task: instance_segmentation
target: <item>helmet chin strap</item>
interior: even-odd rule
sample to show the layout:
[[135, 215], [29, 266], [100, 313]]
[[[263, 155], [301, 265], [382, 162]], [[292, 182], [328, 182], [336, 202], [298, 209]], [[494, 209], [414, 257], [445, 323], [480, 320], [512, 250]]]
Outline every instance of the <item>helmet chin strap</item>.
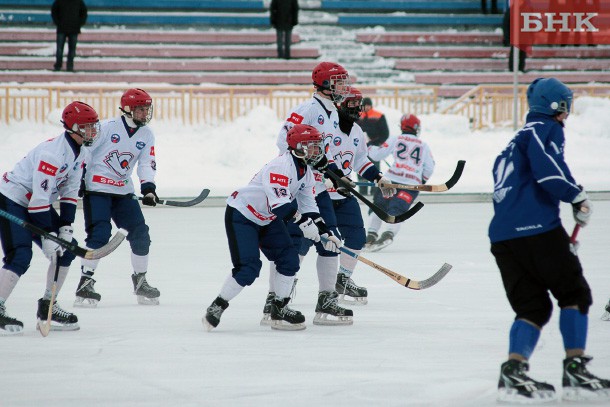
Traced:
[[143, 127], [143, 125], [141, 124], [136, 123], [131, 114], [126, 112], [125, 111], [124, 118], [125, 116], [125, 120], [128, 126], [132, 128], [136, 128]]

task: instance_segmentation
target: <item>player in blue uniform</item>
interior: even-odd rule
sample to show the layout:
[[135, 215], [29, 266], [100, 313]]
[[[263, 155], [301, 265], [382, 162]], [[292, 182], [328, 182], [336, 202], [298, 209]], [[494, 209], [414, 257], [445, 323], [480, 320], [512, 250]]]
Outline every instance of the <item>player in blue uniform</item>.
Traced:
[[585, 368], [591, 357], [584, 354], [587, 334], [588, 311], [592, 301], [591, 292], [578, 258], [570, 244], [570, 238], [561, 223], [559, 205], [561, 201], [572, 204], [574, 218], [577, 224], [584, 227], [589, 221], [592, 207], [583, 188], [576, 183], [564, 159], [564, 123], [570, 112], [573, 94], [563, 83], [554, 78], [538, 78], [527, 89], [527, 98], [530, 109], [524, 126], [495, 160], [493, 170], [494, 182], [494, 215], [489, 228], [491, 251], [499, 268], [508, 300], [516, 315], [510, 331], [508, 361], [502, 364], [498, 390], [498, 400], [505, 401], [555, 400], [556, 396], [552, 385], [534, 380], [527, 376], [528, 361], [534, 350], [542, 329], [549, 321], [552, 311], [551, 293], [560, 307], [560, 329], [565, 350], [563, 365], [563, 398], [567, 400], [580, 400], [586, 398], [605, 398], [610, 396], [610, 381], [597, 378]]

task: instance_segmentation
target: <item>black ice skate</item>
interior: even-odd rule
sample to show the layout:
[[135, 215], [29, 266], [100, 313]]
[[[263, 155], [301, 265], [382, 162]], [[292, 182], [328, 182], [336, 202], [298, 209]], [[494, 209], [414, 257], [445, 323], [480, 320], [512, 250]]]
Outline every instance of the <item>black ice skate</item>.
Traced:
[[605, 307], [605, 311], [603, 315], [601, 317], [602, 320], [606, 321], [610, 321], [610, 300], [609, 302]]
[[366, 241], [364, 247], [364, 251], [370, 251], [371, 246], [372, 246], [377, 239], [378, 238], [378, 234], [375, 232], [368, 232], [366, 239]]
[[[76, 315], [62, 309], [56, 301], [55, 301], [52, 308], [51, 327], [51, 331], [70, 331], [79, 330], [78, 319]], [[38, 307], [37, 316], [39, 323], [43, 324], [47, 321], [50, 302], [50, 300], [42, 298], [38, 300]], [[39, 326], [37, 326], [38, 330]]]
[[269, 292], [266, 298], [265, 304], [263, 310], [263, 317], [260, 322], [261, 327], [262, 326], [270, 326], [271, 324], [271, 305], [272, 301], [275, 297], [275, 293], [273, 292]]
[[271, 328], [279, 330], [302, 330], [306, 328], [304, 315], [300, 312], [292, 309], [288, 307], [289, 297], [282, 299], [276, 297], [272, 300], [271, 307]]
[[153, 287], [148, 284], [145, 277], [146, 273], [139, 273], [137, 274], [132, 274], [132, 280], [134, 287], [134, 294], [137, 295], [137, 300], [139, 304], [144, 305], [159, 305], [159, 301], [160, 293], [158, 289]]
[[7, 315], [6, 310], [4, 304], [0, 304], [0, 335], [17, 335], [23, 333], [23, 323], [20, 321]]
[[207, 330], [210, 331], [218, 326], [222, 313], [228, 308], [229, 304], [228, 302], [219, 296], [218, 296], [207, 309], [204, 317], [202, 321]]
[[522, 362], [515, 360], [509, 360], [501, 365], [501, 372], [498, 387], [498, 395], [497, 400], [501, 402], [518, 403], [541, 403], [555, 401], [556, 397], [555, 389], [552, 385], [542, 382], [538, 382], [525, 375], [529, 368], [528, 362]]
[[[367, 297], [368, 293], [366, 288], [364, 287], [357, 286], [351, 278], [342, 273], [338, 273], [337, 277], [336, 286], [336, 290], [339, 296], [339, 302], [347, 303], [354, 305], [366, 305], [368, 302]], [[351, 299], [345, 297], [351, 297]]]
[[82, 275], [76, 291], [76, 297], [74, 303], [74, 307], [80, 307], [93, 308], [97, 307], [98, 303], [101, 299], [101, 295], [95, 291], [94, 287], [95, 281], [92, 277], [83, 276]]
[[390, 245], [393, 241], [394, 234], [392, 232], [386, 231], [382, 233], [382, 234], [377, 241], [376, 241], [370, 246], [368, 251], [373, 252], [377, 252]]
[[353, 325], [353, 311], [342, 307], [338, 305], [338, 294], [335, 292], [323, 291], [318, 293], [318, 299], [315, 311], [316, 314], [312, 323], [316, 325]]
[[592, 359], [592, 357], [583, 355], [564, 359], [563, 364], [563, 377], [562, 381], [563, 389], [563, 399], [569, 401], [582, 401], [589, 400], [598, 401], [610, 399], [610, 381], [596, 377], [587, 370], [586, 366]]

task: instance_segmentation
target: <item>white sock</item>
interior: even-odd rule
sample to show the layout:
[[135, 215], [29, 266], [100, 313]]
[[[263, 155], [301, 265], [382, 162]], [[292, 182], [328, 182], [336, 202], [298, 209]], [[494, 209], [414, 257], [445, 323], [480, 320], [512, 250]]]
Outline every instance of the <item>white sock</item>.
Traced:
[[[50, 300], [51, 296], [51, 292], [53, 284], [55, 272], [55, 263], [50, 263], [47, 273], [47, 279], [45, 292], [43, 296], [44, 299]], [[57, 298], [58, 294], [60, 291], [62, 286], [65, 281], [67, 274], [69, 270], [69, 267], [61, 266], [59, 268], [58, 277], [56, 285], [56, 292], [55, 297]]]
[[9, 297], [17, 283], [19, 279], [18, 275], [12, 271], [2, 268], [0, 271], [0, 300], [6, 301]]
[[285, 276], [279, 273], [276, 273], [274, 284], [276, 296], [283, 299], [289, 297], [291, 292], [295, 277], [296, 276]]
[[275, 287], [274, 285], [277, 272], [277, 270], [274, 262], [270, 262], [269, 273], [269, 292], [275, 292]]
[[368, 232], [371, 232], [378, 233], [382, 225], [382, 221], [376, 214], [372, 213], [369, 216], [369, 221]]
[[229, 275], [225, 281], [221, 289], [220, 293], [220, 297], [229, 302], [234, 298], [245, 288], [238, 284], [236, 280], [234, 279], [232, 275]]
[[148, 254], [143, 256], [136, 255], [132, 251], [131, 256], [131, 261], [133, 269], [135, 274], [146, 273], [148, 268], [148, 258], [149, 258]]
[[327, 257], [321, 256], [317, 257], [316, 265], [319, 283], [319, 291], [327, 291], [334, 292], [337, 279], [337, 273], [339, 262], [338, 256]]
[[387, 227], [387, 231], [392, 232], [395, 237], [398, 233], [401, 227], [401, 223], [397, 223], [395, 224], [388, 224]]
[[351, 248], [347, 248], [354, 253], [355, 257], [353, 257], [344, 253], [340, 253], [340, 263], [339, 272], [344, 274], [350, 278], [356, 266], [358, 261], [356, 257], [360, 254], [361, 250], [355, 250]]

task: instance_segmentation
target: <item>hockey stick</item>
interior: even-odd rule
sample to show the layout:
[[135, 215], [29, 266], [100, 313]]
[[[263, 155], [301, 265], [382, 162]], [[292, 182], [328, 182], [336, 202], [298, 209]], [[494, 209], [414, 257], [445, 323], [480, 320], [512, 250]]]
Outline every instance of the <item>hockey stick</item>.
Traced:
[[[417, 191], [434, 192], [444, 192], [448, 190], [454, 186], [458, 181], [461, 177], [465, 164], [465, 160], [459, 160], [453, 174], [450, 179], [443, 184], [430, 185], [422, 184], [415, 185], [393, 184], [381, 184], [378, 186]], [[358, 186], [377, 186], [376, 184], [368, 182], [356, 182], [355, 184]]]
[[97, 249], [89, 249], [83, 248], [71, 242], [62, 239], [18, 217], [0, 209], [0, 216], [1, 216], [17, 224], [27, 230], [40, 236], [53, 241], [73, 253], [79, 257], [91, 260], [99, 259], [106, 256], [115, 250], [121, 243], [124, 240], [127, 233], [124, 229], [119, 229], [118, 231], [107, 244]]
[[349, 192], [355, 196], [367, 206], [384, 222], [393, 224], [403, 222], [411, 217], [421, 209], [424, 205], [423, 203], [418, 201], [415, 205], [403, 214], [396, 216], [390, 215], [385, 211], [366, 198], [356, 190], [346, 183], [337, 175], [330, 171], [323, 172], [327, 175], [346, 188]]
[[[210, 192], [210, 189], [203, 189], [199, 196], [188, 201], [177, 201], [162, 199], [157, 199], [157, 203], [162, 205], [180, 207], [188, 207], [196, 205], [200, 203], [205, 200]], [[125, 195], [110, 193], [91, 191], [85, 191], [85, 194], [92, 195], [107, 196], [115, 198], [126, 198], [143, 201], [143, 197], [139, 197], [133, 194], [129, 194]]]
[[53, 306], [55, 299], [57, 287], [57, 283], [60, 266], [59, 265], [59, 259], [57, 256], [55, 259], [55, 270], [53, 283], [51, 293], [51, 297], [47, 316], [47, 320], [43, 323], [42, 321], [37, 321], [37, 327], [43, 337], [47, 337], [51, 329], [52, 314]]
[[579, 224], [575, 224], [574, 228], [570, 237], [570, 243], [575, 244], [577, 241], [577, 237], [581, 227]]
[[[401, 285], [414, 290], [420, 290], [428, 288], [434, 285], [444, 278], [453, 266], [445, 262], [439, 270], [427, 279], [421, 281], [413, 280], [386, 268], [370, 260], [363, 257], [344, 247], [339, 248], [344, 253], [376, 269], [392, 279]], [[321, 238], [324, 242], [328, 239]]]

